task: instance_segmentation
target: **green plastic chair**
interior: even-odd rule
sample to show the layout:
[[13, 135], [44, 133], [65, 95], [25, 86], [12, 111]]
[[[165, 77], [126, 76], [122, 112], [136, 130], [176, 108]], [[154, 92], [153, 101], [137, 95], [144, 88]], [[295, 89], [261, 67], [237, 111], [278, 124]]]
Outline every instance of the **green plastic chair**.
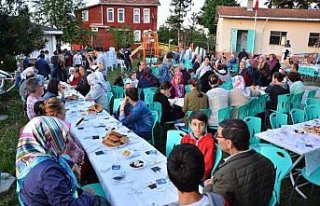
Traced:
[[114, 101], [113, 105], [113, 109], [112, 112], [115, 113], [116, 113], [120, 106], [120, 105], [124, 98], [115, 98]]
[[152, 74], [157, 77], [161, 75], [160, 74], [158, 67], [152, 67], [151, 70]]
[[108, 111], [110, 114], [111, 108], [111, 101], [113, 97], [114, 96], [112, 92], [107, 92], [107, 96], [106, 94], [107, 98], [108, 106]]
[[289, 174], [292, 165], [292, 161], [290, 155], [284, 150], [270, 144], [258, 144], [253, 147], [253, 149], [254, 149], [259, 153], [267, 158], [273, 163], [276, 170], [276, 174], [274, 186], [274, 190], [272, 196], [272, 198], [269, 205], [276, 205], [276, 204], [280, 205], [280, 193], [282, 180]]
[[252, 98], [249, 103], [249, 108], [248, 115], [250, 116], [254, 116], [258, 114], [256, 110], [257, 108], [257, 104], [259, 103], [259, 99], [258, 101], [259, 98]]
[[144, 102], [149, 105], [153, 103], [154, 96], [155, 92], [151, 91], [147, 91], [149, 92], [144, 93]]
[[94, 184], [89, 184], [82, 187], [81, 188], [82, 190], [91, 192], [95, 195], [103, 197], [107, 199], [107, 197], [105, 196], [107, 196], [100, 183], [92, 183]]
[[186, 133], [180, 130], [168, 130], [167, 133], [166, 150], [166, 157], [168, 157], [174, 147], [174, 146], [179, 145], [183, 136], [187, 134]]
[[[307, 98], [315, 98], [315, 97], [317, 90], [318, 89], [312, 89], [314, 90], [310, 90], [308, 93]], [[319, 75], [320, 73], [320, 72], [318, 73]]]
[[304, 94], [304, 92], [300, 92], [302, 93], [298, 93], [294, 95], [293, 96], [291, 102], [291, 108], [294, 109], [299, 109], [301, 104], [302, 98]]
[[123, 98], [124, 96], [124, 89], [122, 87], [118, 86], [113, 86], [114, 99], [115, 98]]
[[257, 144], [261, 143], [260, 142], [260, 139], [256, 138], [255, 135], [257, 133], [261, 132], [261, 128], [262, 124], [261, 122], [261, 118], [252, 116], [249, 116], [245, 118], [244, 121], [247, 125], [250, 133], [250, 141], [249, 139], [250, 145]]
[[225, 82], [221, 85], [220, 86], [220, 87], [226, 90], [230, 90], [233, 89], [233, 85], [232, 82]]
[[222, 157], [222, 151], [220, 147], [216, 142], [215, 144], [215, 158], [213, 166], [211, 173], [211, 176], [213, 176], [218, 166], [221, 161]]
[[320, 99], [314, 98], [307, 98], [306, 101], [306, 105], [317, 104], [315, 105], [320, 105]]
[[295, 124], [300, 123], [305, 121], [305, 111], [300, 109], [292, 109], [290, 112], [291, 119], [293, 124]]
[[153, 142], [150, 142], [154, 145], [155, 145], [154, 130], [156, 124], [159, 120], [158, 121], [159, 117], [158, 119], [158, 113], [155, 111], [151, 111], [153, 118], [153, 122], [154, 120], [152, 127], [152, 140], [151, 141]]
[[269, 96], [267, 95], [269, 94], [263, 94], [265, 95], [261, 95], [258, 99], [255, 105], [256, 109], [255, 107], [255, 111], [257, 114], [261, 113], [265, 113], [266, 109], [266, 103]]
[[184, 64], [184, 68], [185, 66], [186, 70], [192, 69], [192, 67], [191, 60], [189, 59], [185, 59]]
[[219, 123], [226, 119], [231, 119], [232, 117], [232, 113], [233, 107], [231, 106], [227, 106], [229, 107], [220, 108], [218, 111], [218, 121]]
[[158, 116], [158, 120], [159, 124], [161, 122], [162, 112], [162, 106], [160, 102], [154, 101], [153, 103], [149, 104], [148, 105], [150, 110], [157, 112]]
[[185, 85], [185, 93], [191, 92], [191, 88], [189, 84]]
[[238, 117], [236, 118], [241, 119], [243, 120], [245, 117], [249, 116], [250, 104], [250, 102], [246, 103], [242, 105], [239, 106], [238, 111]]
[[148, 88], [143, 88], [143, 93], [145, 94], [149, 92], [154, 92], [154, 93], [159, 89], [156, 87], [146, 87]]
[[239, 64], [232, 64], [230, 69], [229, 72], [238, 73], [239, 68], [238, 65]]
[[151, 58], [148, 57], [145, 59], [146, 65], [150, 65], [151, 63]]
[[305, 110], [306, 118], [307, 122], [309, 120], [320, 118], [320, 105], [312, 104], [311, 105], [307, 105], [304, 109]]
[[281, 113], [277, 112], [273, 112], [275, 113], [271, 113], [269, 117], [270, 122], [271, 126], [272, 129], [276, 129], [281, 127], [281, 125], [287, 125], [288, 123], [288, 115], [286, 114]]
[[282, 95], [278, 95], [277, 113], [278, 112], [285, 114], [288, 114], [290, 110], [290, 102], [291, 98], [290, 94], [284, 94]]

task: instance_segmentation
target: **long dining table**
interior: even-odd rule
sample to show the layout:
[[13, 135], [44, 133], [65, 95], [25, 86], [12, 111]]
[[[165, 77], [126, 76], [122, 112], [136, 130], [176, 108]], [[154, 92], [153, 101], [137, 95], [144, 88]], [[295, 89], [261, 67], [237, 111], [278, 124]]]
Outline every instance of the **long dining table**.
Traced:
[[[320, 134], [314, 133], [307, 130], [314, 127], [320, 127], [320, 118], [292, 125], [284, 125], [280, 128], [276, 129], [271, 129], [260, 133], [256, 133], [255, 136], [260, 139], [264, 140], [294, 153], [298, 155], [298, 157], [292, 165], [290, 173], [290, 180], [293, 186], [295, 186], [294, 171], [299, 162], [301, 162], [305, 157], [306, 171], [310, 174], [318, 168], [320, 168]], [[297, 187], [294, 188], [301, 196], [306, 197], [302, 191]]]
[[[165, 205], [178, 201], [178, 191], [168, 177], [166, 166], [166, 157], [163, 155], [150, 144], [123, 125], [116, 119], [104, 110], [99, 113], [89, 113], [88, 108], [95, 103], [91, 101], [85, 101], [84, 97], [74, 91], [70, 90], [66, 93], [69, 95], [74, 92], [80, 97], [79, 100], [67, 101], [65, 105], [66, 109], [66, 119], [71, 125], [71, 132], [83, 147], [95, 171], [105, 193], [107, 198], [111, 204], [116, 206], [139, 205], [151, 205], [149, 206]], [[117, 132], [127, 136], [129, 140], [126, 144], [118, 147], [109, 147], [101, 142], [112, 129]]]

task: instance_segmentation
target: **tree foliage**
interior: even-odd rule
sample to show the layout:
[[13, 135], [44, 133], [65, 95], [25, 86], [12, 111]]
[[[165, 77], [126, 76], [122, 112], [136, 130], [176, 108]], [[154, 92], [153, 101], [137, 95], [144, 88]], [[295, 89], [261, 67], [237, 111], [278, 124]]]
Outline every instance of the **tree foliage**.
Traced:
[[239, 5], [236, 0], [205, 0], [205, 2], [202, 8], [201, 9], [198, 19], [200, 25], [204, 26], [204, 27], [209, 29], [209, 33], [211, 34], [215, 34], [216, 32], [216, 27], [214, 23], [215, 21], [216, 16], [216, 12], [217, 6], [237, 6]]
[[312, 7], [312, 5], [314, 5], [318, 8], [320, 8], [320, 1], [318, 0], [267, 0], [264, 4], [268, 6], [268, 8], [281, 8], [298, 9], [307, 9]]
[[56, 28], [63, 31], [63, 35], [58, 39], [66, 43], [77, 43], [84, 44], [88, 43], [90, 38], [91, 32], [85, 30], [82, 25], [81, 18], [76, 16], [76, 12], [80, 12], [83, 8], [84, 4], [82, 0], [31, 0], [35, 8], [34, 14], [34, 18], [36, 21], [48, 26]]
[[115, 46], [117, 48], [126, 48], [133, 44], [134, 38], [132, 30], [129, 29], [131, 28], [127, 25], [123, 25], [123, 26], [118, 28], [114, 28], [112, 27], [109, 32], [112, 34], [113, 38], [113, 46]]
[[10, 56], [14, 56], [23, 53], [28, 54], [37, 49], [43, 48], [46, 41], [42, 38], [43, 36], [43, 32], [41, 26], [31, 22], [30, 19], [30, 13], [27, 6], [23, 0], [8, 0], [1, 3], [0, 8], [0, 62], [6, 63], [5, 61], [9, 59]]
[[188, 12], [190, 11], [193, 4], [192, 0], [172, 0], [170, 4], [173, 8], [173, 11], [171, 8], [170, 11], [171, 15], [168, 17], [167, 22], [171, 26], [176, 29], [179, 30], [181, 30], [183, 22], [184, 22], [184, 17], [186, 17], [187, 13]]

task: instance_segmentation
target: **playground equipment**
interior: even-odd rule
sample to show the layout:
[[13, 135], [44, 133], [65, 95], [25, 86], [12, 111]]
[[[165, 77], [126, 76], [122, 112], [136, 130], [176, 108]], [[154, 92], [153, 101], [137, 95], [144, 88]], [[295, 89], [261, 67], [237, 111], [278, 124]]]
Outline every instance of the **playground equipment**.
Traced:
[[153, 57], [158, 58], [159, 56], [159, 47], [158, 49], [159, 44], [158, 39], [158, 35], [156, 31], [148, 30], [143, 32], [143, 37], [142, 35], [143, 43], [142, 41], [143, 56], [142, 60], [145, 61], [146, 61], [147, 56], [146, 51], [149, 50], [150, 50], [149, 58]]

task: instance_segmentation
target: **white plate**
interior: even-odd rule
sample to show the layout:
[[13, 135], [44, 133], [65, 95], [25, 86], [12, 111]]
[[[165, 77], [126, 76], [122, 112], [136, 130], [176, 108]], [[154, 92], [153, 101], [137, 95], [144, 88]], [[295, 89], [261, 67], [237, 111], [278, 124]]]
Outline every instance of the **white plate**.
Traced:
[[[135, 169], [140, 169], [144, 168], [147, 164], [146, 161], [140, 160], [141, 159], [137, 159], [132, 161], [129, 163], [130, 168]], [[137, 166], [134, 166], [135, 163]]]
[[125, 149], [121, 151], [121, 155], [127, 158], [131, 157], [134, 153], [134, 151], [127, 149]]

